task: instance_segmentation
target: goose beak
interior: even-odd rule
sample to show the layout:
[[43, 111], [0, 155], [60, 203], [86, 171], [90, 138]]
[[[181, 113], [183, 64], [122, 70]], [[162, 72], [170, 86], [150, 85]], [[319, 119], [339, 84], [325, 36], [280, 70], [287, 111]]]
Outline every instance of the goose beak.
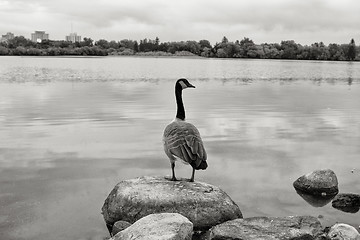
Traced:
[[193, 86], [193, 85], [189, 83], [188, 87], [191, 88], [195, 88], [195, 86]]

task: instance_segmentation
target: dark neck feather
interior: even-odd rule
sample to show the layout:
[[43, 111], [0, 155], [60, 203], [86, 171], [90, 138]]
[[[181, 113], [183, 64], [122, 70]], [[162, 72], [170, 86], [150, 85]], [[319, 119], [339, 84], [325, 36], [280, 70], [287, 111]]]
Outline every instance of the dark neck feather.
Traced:
[[185, 111], [182, 99], [182, 88], [180, 84], [176, 84], [175, 88], [175, 92], [177, 107], [177, 111], [176, 118], [183, 120], [185, 120]]

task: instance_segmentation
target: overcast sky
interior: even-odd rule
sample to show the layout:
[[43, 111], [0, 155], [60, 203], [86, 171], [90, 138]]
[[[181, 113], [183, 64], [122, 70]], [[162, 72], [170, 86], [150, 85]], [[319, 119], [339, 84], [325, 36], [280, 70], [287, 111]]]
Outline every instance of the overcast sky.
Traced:
[[282, 40], [293, 40], [304, 45], [322, 41], [326, 44], [333, 43], [348, 43], [354, 37], [356, 44], [360, 43], [360, 0], [213, 0], [60, 0], [0, 0], [0, 35], [9, 32], [29, 38], [34, 30], [43, 30], [49, 33], [50, 39], [61, 40], [73, 30], [83, 37], [89, 37], [95, 40], [103, 39], [110, 40], [132, 39], [136, 40], [159, 37], [161, 42], [172, 41], [208, 39], [212, 45], [220, 41], [224, 35], [231, 41], [240, 40], [247, 36], [256, 43], [278, 43]]

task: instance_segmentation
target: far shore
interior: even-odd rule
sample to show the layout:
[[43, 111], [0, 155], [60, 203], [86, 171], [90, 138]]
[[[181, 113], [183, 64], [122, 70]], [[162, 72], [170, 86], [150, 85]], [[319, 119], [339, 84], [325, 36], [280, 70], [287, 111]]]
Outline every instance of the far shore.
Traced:
[[[170, 58], [193, 59], [209, 59], [230, 60], [267, 60], [282, 61], [280, 60], [287, 61], [308, 61], [331, 62], [349, 62], [351, 61], [337, 60], [313, 60], [291, 59], [282, 59], [276, 58], [272, 59], [262, 58], [233, 58], [205, 57], [192, 54], [185, 55], [177, 54], [163, 54], [155, 52], [142, 52], [131, 55], [111, 54], [103, 56], [99, 55], [0, 55], [0, 57], [13, 57], [36, 58], [80, 58], [78, 59], [85, 58], [93, 59], [106, 58], [110, 57], [115, 58], [119, 57], [124, 58], [128, 57], [149, 58]], [[350, 62], [359, 62], [357, 59]]]

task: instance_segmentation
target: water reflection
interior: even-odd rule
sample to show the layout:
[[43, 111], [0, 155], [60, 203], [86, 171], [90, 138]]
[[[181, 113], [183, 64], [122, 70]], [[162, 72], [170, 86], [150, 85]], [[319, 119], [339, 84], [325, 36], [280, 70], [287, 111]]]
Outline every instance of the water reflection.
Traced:
[[[350, 169], [360, 169], [359, 161], [360, 153], [360, 71], [357, 63], [349, 67], [346, 63], [331, 63], [284, 61], [265, 61], [153, 58], [9, 58], [0, 58], [0, 229], [5, 239], [101, 239], [108, 234], [99, 210], [112, 187], [120, 180], [146, 175], [171, 175], [168, 159], [163, 152], [161, 138], [164, 127], [175, 117], [174, 82], [176, 78], [185, 76], [198, 87], [193, 91], [185, 92], [184, 101], [188, 120], [196, 125], [201, 133], [209, 157], [209, 169], [198, 173], [198, 179], [221, 187], [238, 203], [245, 217], [256, 216], [280, 216], [306, 214], [325, 216], [322, 220], [325, 226], [340, 221], [356, 225], [358, 216], [343, 213], [326, 205], [313, 209], [292, 190], [292, 183], [301, 173], [324, 168], [333, 169], [337, 174], [342, 191], [360, 192], [358, 172], [351, 174]], [[179, 177], [188, 177], [190, 167], [178, 164], [177, 169]], [[351, 88], [347, 83], [351, 77]]]
[[315, 207], [322, 207], [326, 205], [331, 202], [335, 195], [331, 196], [318, 196], [306, 193], [299, 190], [296, 190], [297, 194], [300, 196], [308, 203], [312, 206]]

